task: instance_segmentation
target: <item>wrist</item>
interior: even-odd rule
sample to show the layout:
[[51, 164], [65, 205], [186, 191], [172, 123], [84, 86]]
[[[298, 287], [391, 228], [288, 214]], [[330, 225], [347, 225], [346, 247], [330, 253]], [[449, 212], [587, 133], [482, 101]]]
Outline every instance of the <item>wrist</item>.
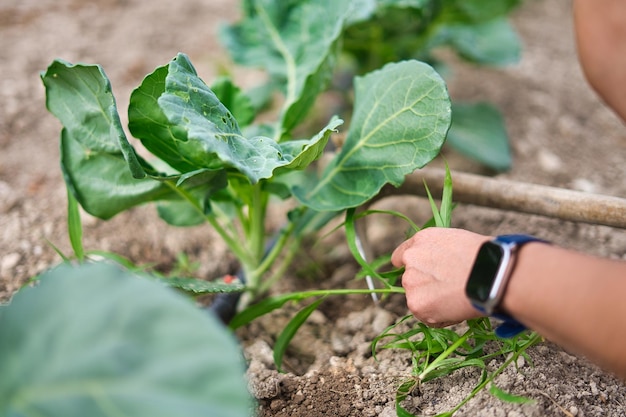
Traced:
[[[547, 276], [555, 276], [559, 264], [558, 259], [562, 249], [555, 246], [547, 248], [536, 242], [532, 242], [520, 249], [515, 268], [509, 280], [508, 286], [501, 303], [501, 310], [510, 315], [525, 321], [528, 310], [538, 308], [538, 294], [549, 290], [544, 285], [555, 283], [555, 279], [548, 279]], [[566, 268], [566, 265], [561, 265], [560, 269]], [[551, 287], [549, 291], [555, 291]]]
[[505, 296], [509, 282], [514, 274], [520, 250], [527, 244], [535, 242], [546, 242], [529, 235], [503, 235], [484, 243], [479, 249], [466, 285], [466, 295], [474, 307], [484, 314], [495, 317], [504, 321], [503, 326], [499, 327], [496, 332], [500, 337], [511, 337], [524, 330], [524, 326], [512, 317], [504, 303]]

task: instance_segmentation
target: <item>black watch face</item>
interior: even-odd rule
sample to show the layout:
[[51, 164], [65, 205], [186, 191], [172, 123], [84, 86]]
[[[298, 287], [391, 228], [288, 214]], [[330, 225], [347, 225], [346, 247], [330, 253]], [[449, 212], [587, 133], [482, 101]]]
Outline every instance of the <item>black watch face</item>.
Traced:
[[488, 242], [482, 245], [478, 253], [471, 273], [466, 286], [466, 293], [468, 298], [482, 302], [486, 302], [489, 298], [489, 294], [499, 269], [500, 264], [504, 254], [503, 248], [496, 244]]

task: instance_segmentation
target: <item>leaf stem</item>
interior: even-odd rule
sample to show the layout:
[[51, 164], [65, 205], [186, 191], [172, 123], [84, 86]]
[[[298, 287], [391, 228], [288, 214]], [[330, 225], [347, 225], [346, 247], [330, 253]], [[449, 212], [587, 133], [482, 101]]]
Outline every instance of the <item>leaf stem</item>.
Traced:
[[248, 247], [248, 250], [252, 257], [252, 262], [242, 265], [245, 273], [248, 287], [255, 296], [260, 283], [261, 277], [264, 271], [260, 270], [259, 266], [263, 261], [265, 246], [266, 235], [265, 230], [265, 219], [267, 208], [268, 197], [263, 191], [260, 182], [253, 186], [250, 205], [248, 207], [248, 228], [245, 229], [245, 240], [244, 245]]
[[251, 252], [254, 258], [257, 263], [261, 262], [265, 251], [265, 220], [267, 209], [267, 204], [268, 198], [262, 189], [261, 183], [257, 183], [253, 188], [251, 204], [249, 208], [250, 223], [249, 236]]
[[399, 293], [404, 294], [405, 292], [402, 287], [389, 287], [391, 288], [377, 289], [341, 289], [319, 290], [304, 291], [297, 294], [299, 299], [302, 299], [316, 296], [337, 295], [364, 294], [369, 294], [373, 293], [386, 294]]
[[243, 250], [243, 246], [221, 226], [215, 217], [210, 215], [206, 214], [195, 198], [186, 190], [180, 187], [177, 187], [172, 181], [165, 181], [164, 183], [185, 200], [189, 202], [211, 225], [216, 231], [239, 260], [244, 264], [252, 264], [253, 262], [250, 254]]
[[[268, 254], [263, 263], [258, 268], [263, 273], [267, 271], [275, 262], [279, 254], [283, 252], [285, 247], [287, 247], [286, 253], [278, 266], [273, 272], [270, 277], [260, 284], [258, 291], [259, 293], [263, 293], [273, 286], [284, 274], [286, 270], [292, 262], [296, 254], [300, 248], [300, 243], [301, 239], [297, 239], [294, 241], [289, 242], [295, 227], [291, 222], [288, 227], [284, 230], [272, 249]], [[292, 243], [289, 245], [286, 243]]]

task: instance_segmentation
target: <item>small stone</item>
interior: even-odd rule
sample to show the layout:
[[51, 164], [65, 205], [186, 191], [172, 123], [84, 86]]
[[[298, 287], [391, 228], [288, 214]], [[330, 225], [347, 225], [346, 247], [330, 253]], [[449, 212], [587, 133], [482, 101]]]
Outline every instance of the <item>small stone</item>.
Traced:
[[270, 404], [270, 408], [275, 411], [283, 409], [285, 406], [285, 401], [281, 399], [275, 399], [277, 400], [272, 400]]
[[305, 397], [301, 390], [299, 390], [294, 396], [292, 400], [294, 402], [297, 404], [301, 404], [304, 401]]
[[257, 360], [261, 363], [269, 368], [274, 365], [273, 353], [272, 349], [267, 342], [259, 339], [255, 341], [252, 345], [248, 346], [246, 350], [247, 354], [249, 360]]
[[394, 316], [389, 311], [382, 309], [377, 309], [375, 312], [373, 321], [372, 322], [372, 330], [377, 334], [382, 333], [386, 328], [392, 324], [394, 320]]
[[589, 180], [584, 178], [577, 178], [572, 181], [571, 186], [574, 190], [583, 191], [583, 192], [592, 193], [597, 193], [598, 191], [598, 187], [596, 184]]
[[323, 325], [327, 324], [328, 320], [324, 314], [320, 311], [318, 310], [314, 310], [311, 314], [308, 319], [308, 322], [319, 325]]
[[556, 172], [562, 169], [562, 162], [560, 158], [556, 155], [544, 149], [539, 151], [537, 158], [538, 158], [538, 162], [541, 167], [544, 171], [551, 172]]
[[6, 255], [5, 255], [0, 262], [0, 272], [7, 272], [15, 267], [19, 262], [22, 256], [18, 253], [10, 253]]
[[9, 212], [13, 208], [16, 203], [18, 199], [17, 195], [11, 187], [5, 182], [0, 181], [0, 214]]
[[393, 405], [389, 405], [385, 407], [379, 415], [379, 417], [394, 417], [397, 415], [396, 412], [395, 408]]

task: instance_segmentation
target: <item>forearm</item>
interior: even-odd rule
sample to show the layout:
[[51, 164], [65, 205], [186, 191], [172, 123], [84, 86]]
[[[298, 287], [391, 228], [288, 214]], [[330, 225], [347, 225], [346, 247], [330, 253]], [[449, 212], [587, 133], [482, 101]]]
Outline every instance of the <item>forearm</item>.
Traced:
[[520, 252], [514, 273], [511, 277], [503, 303], [504, 310], [523, 323], [548, 339], [576, 353], [582, 354], [626, 379], [626, 355], [623, 350], [626, 343], [626, 263], [598, 258], [573, 252], [554, 246], [538, 243], [524, 245]]
[[626, 83], [626, 11], [623, 0], [574, 0], [574, 19], [579, 59], [588, 81], [605, 102], [624, 120], [626, 120], [626, 95], [623, 90]]

